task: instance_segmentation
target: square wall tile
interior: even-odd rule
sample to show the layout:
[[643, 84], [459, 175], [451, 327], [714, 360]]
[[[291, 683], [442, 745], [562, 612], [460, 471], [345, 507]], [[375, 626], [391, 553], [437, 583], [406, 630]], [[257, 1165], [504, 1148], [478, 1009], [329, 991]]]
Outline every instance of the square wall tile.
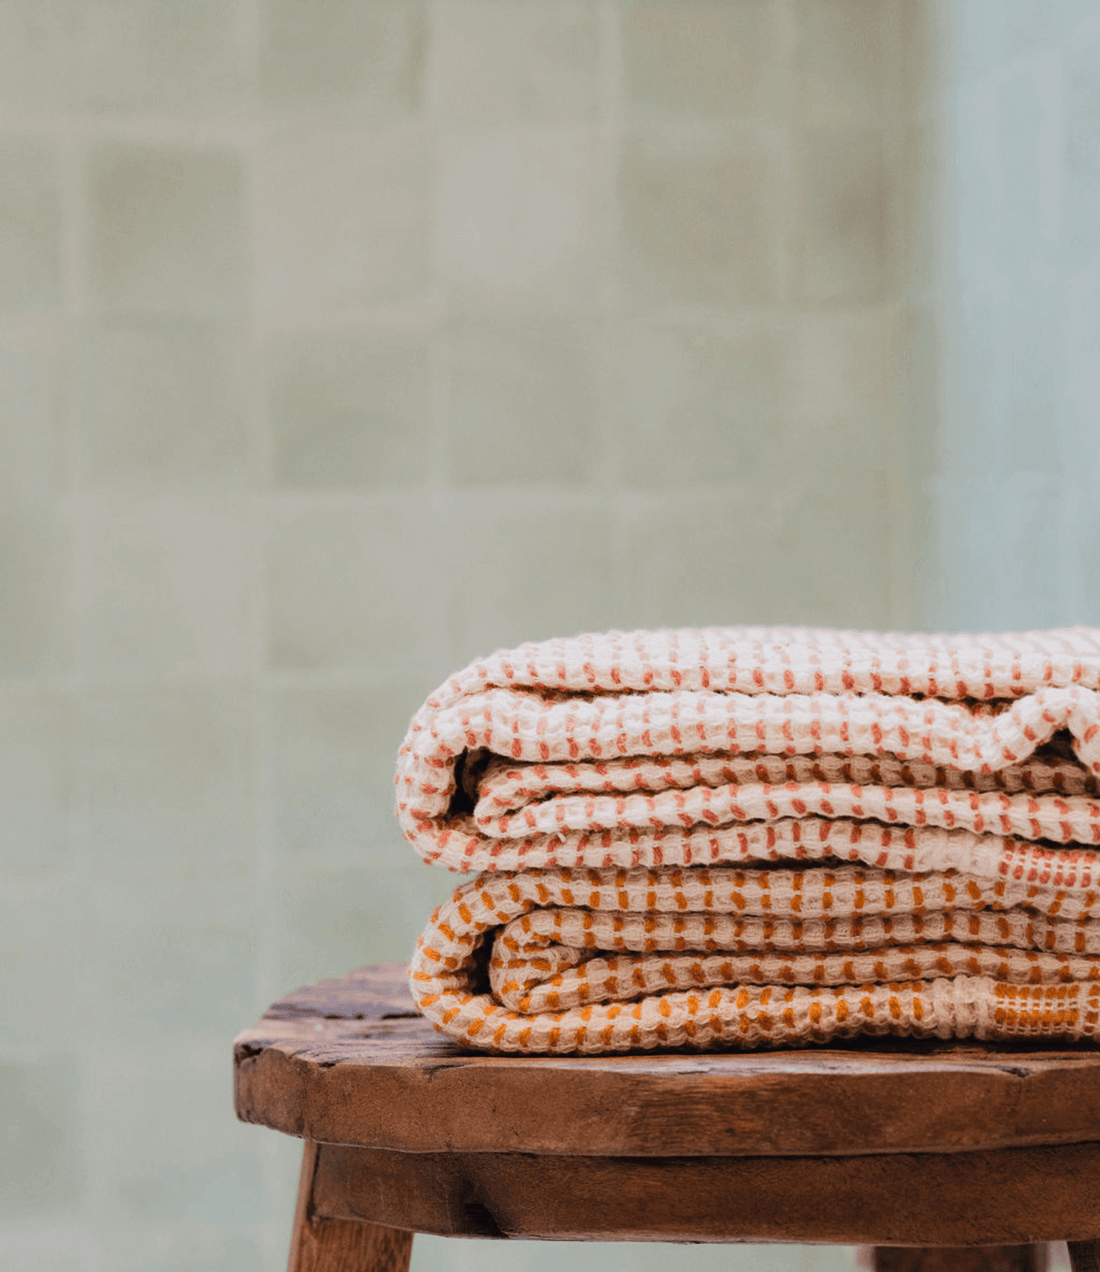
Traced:
[[434, 428], [428, 341], [424, 336], [344, 329], [286, 334], [272, 339], [266, 357], [267, 397], [271, 421], [274, 483], [285, 488], [383, 488], [424, 483], [428, 477]]
[[436, 668], [448, 661], [446, 624], [450, 601], [454, 543], [451, 526], [424, 498], [309, 507], [286, 506], [275, 509], [269, 523], [267, 555], [268, 620], [267, 647], [270, 665], [277, 669], [318, 670], [385, 668], [388, 674]]
[[877, 500], [886, 483], [894, 493], [897, 520], [903, 520], [902, 503], [911, 479], [903, 403], [902, 367], [903, 359], [902, 318], [896, 304], [801, 314], [792, 328], [792, 412], [786, 423], [782, 444], [768, 448], [769, 469], [776, 487], [793, 483], [837, 492], [853, 502], [853, 516]]
[[772, 448], [783, 450], [775, 445], [791, 418], [794, 342], [786, 325], [762, 322], [739, 328], [703, 323], [664, 323], [626, 328], [616, 363], [620, 478], [629, 486], [652, 489], [751, 480], [767, 472]]
[[664, 0], [628, 0], [621, 17], [622, 60], [627, 109], [638, 124], [677, 120], [741, 121], [783, 118], [791, 86], [791, 72], [780, 7], [772, 0], [680, 0], [674, 5]]
[[796, 410], [804, 416], [830, 420], [877, 416], [896, 402], [900, 386], [901, 345], [900, 312], [896, 304], [882, 304], [800, 314], [792, 325], [793, 389]]
[[67, 401], [69, 352], [63, 332], [49, 318], [42, 322], [16, 321], [0, 330], [0, 501], [31, 501], [62, 493], [69, 481]]
[[895, 221], [896, 258], [892, 261], [892, 277], [902, 293], [918, 301], [937, 287], [944, 269], [944, 244], [946, 233], [942, 212], [947, 203], [947, 132], [941, 120], [917, 122], [904, 128], [902, 138], [904, 161], [894, 172], [896, 182], [889, 214]]
[[258, 159], [257, 194], [261, 313], [274, 322], [299, 319], [303, 313], [326, 313], [422, 298], [429, 283], [428, 225], [430, 193], [427, 135], [421, 128], [396, 126], [384, 130], [318, 135], [271, 143]]
[[597, 134], [582, 130], [505, 129], [442, 138], [439, 149], [438, 212], [435, 249], [438, 267], [451, 301], [457, 306], [495, 300], [529, 299], [556, 305], [583, 305], [599, 296], [606, 253], [607, 200], [604, 183], [607, 165]]
[[0, 624], [0, 677], [58, 673], [69, 668], [72, 644], [72, 622], [70, 610], [71, 540], [68, 522], [51, 503], [37, 502], [0, 507], [0, 595], [4, 600], [3, 620]]
[[800, 481], [850, 493], [853, 499], [865, 500], [881, 481], [890, 479], [902, 490], [907, 480], [901, 372], [903, 358], [901, 316], [895, 304], [801, 315], [792, 334], [794, 364], [792, 368], [793, 414], [786, 431], [786, 445], [769, 454], [776, 482]]
[[33, 688], [11, 688], [0, 691], [0, 823], [5, 828], [0, 843], [0, 879], [7, 882], [31, 879], [52, 879], [67, 874], [76, 863], [76, 743], [73, 704], [68, 694]]
[[900, 390], [903, 402], [903, 418], [910, 423], [905, 432], [905, 454], [907, 475], [914, 484], [923, 483], [931, 477], [941, 460], [937, 443], [942, 435], [943, 401], [943, 381], [940, 348], [942, 336], [942, 316], [934, 304], [903, 306], [899, 336], [901, 371]]
[[630, 509], [625, 518], [626, 558], [624, 573], [626, 626], [655, 627], [669, 626], [747, 624], [799, 619], [802, 598], [790, 593], [790, 564], [779, 559], [775, 544], [780, 494], [742, 483], [733, 490], [672, 494], [652, 498]]
[[395, 116], [415, 112], [422, 106], [428, 38], [426, 7], [415, 0], [372, 0], [368, 5], [356, 0], [328, 0], [322, 5], [302, 4], [300, 0], [259, 0], [260, 45], [259, 75], [264, 104], [273, 109], [327, 106], [353, 102], [359, 117]]
[[82, 1160], [80, 1082], [75, 1055], [55, 1054], [24, 1061], [0, 1060], [0, 1122], [3, 1150], [0, 1154], [0, 1219], [24, 1219], [40, 1216], [60, 1217], [78, 1212], [84, 1189], [84, 1165]]
[[898, 318], [894, 307], [878, 306], [862, 311], [843, 310], [741, 321], [654, 323], [625, 332], [618, 362], [620, 416], [617, 424], [622, 481], [637, 489], [658, 492], [671, 489], [753, 483], [777, 492], [799, 481], [838, 483], [844, 490], [865, 479], [877, 478], [899, 462], [893, 450], [900, 439]]
[[252, 694], [240, 686], [223, 683], [92, 692], [83, 700], [82, 745], [82, 789], [89, 861], [97, 879], [155, 882], [247, 879], [253, 867], [257, 832], [255, 706]]
[[456, 327], [447, 337], [449, 475], [457, 484], [587, 485], [599, 463], [602, 424], [598, 335], [590, 325], [568, 320], [516, 319], [475, 322]]
[[238, 0], [190, 0], [184, 5], [166, 4], [159, 0], [87, 0], [77, 6], [69, 36], [71, 55], [68, 77], [68, 101], [73, 110], [94, 113], [205, 113], [239, 103], [245, 78], [244, 32]]
[[889, 499], [880, 482], [874, 486], [821, 491], [805, 486], [753, 485], [714, 493], [653, 499], [633, 510], [628, 521], [627, 613], [640, 626], [796, 623], [877, 628], [889, 626]]
[[76, 585], [80, 666], [87, 676], [194, 674], [237, 675], [253, 669], [253, 578], [256, 567], [248, 510], [229, 505], [201, 503], [174, 497], [159, 499], [86, 496], [78, 500], [76, 516]]
[[109, 144], [93, 150], [87, 172], [88, 217], [85, 270], [91, 297], [102, 308], [133, 313], [222, 314], [243, 311], [246, 297], [248, 265], [244, 226], [244, 172], [240, 156], [233, 151], [186, 149], [169, 145], [160, 146]]
[[768, 305], [780, 301], [784, 240], [783, 211], [780, 196], [784, 175], [782, 147], [753, 140], [694, 144], [637, 133], [625, 141], [618, 176], [622, 279], [630, 297], [642, 301], [691, 303], [705, 305]]
[[230, 1075], [224, 1051], [182, 1055], [162, 1049], [101, 1052], [94, 1065], [94, 1106], [89, 1118], [91, 1132], [102, 1149], [99, 1186], [105, 1197], [104, 1218], [112, 1216], [117, 1223], [186, 1220], [243, 1229], [269, 1217], [262, 1157], [251, 1129], [233, 1119]]
[[5, 1007], [0, 1015], [0, 1055], [6, 1047], [19, 1056], [36, 1051], [68, 1050], [85, 1034], [91, 1022], [86, 971], [88, 954], [87, 887], [82, 883], [71, 879], [62, 883], [50, 882], [6, 886], [0, 890], [0, 999]]
[[461, 878], [426, 865], [404, 844], [395, 847], [391, 865], [365, 857], [362, 866], [288, 871], [281, 878], [279, 934], [280, 947], [279, 980], [281, 994], [326, 977], [340, 977], [356, 967], [383, 961], [408, 961], [434, 907], [451, 895]]
[[239, 332], [206, 322], [161, 320], [107, 322], [83, 330], [77, 359], [77, 391], [74, 398], [78, 455], [77, 482], [84, 488], [229, 487], [247, 485], [250, 473], [250, 436], [246, 402], [246, 370]]
[[59, 108], [63, 100], [66, 71], [66, 33], [69, 17], [67, 0], [6, 0], [0, 8], [0, 107], [6, 115], [48, 113]]
[[903, 466], [904, 444], [904, 425], [899, 404], [875, 414], [855, 414], [837, 419], [816, 415], [796, 416], [789, 421], [782, 435], [790, 459], [785, 463], [779, 455], [770, 455], [767, 479], [777, 485], [786, 482], [827, 487], [840, 499], [852, 499], [856, 515], [871, 501], [880, 500], [882, 487], [888, 486], [897, 502], [892, 512], [881, 512], [882, 529], [886, 533], [895, 519], [900, 524], [906, 517], [901, 501], [908, 491], [909, 474]]
[[396, 821], [394, 778], [398, 752], [412, 716], [434, 687], [425, 677], [421, 682], [375, 689], [333, 688], [289, 688], [275, 693], [267, 790], [279, 853], [284, 861], [382, 864], [401, 854], [402, 837]]
[[[860, 124], [873, 126], [881, 121], [885, 105], [884, 88], [887, 73], [884, 22], [888, 6], [877, 0], [798, 0], [795, 9], [798, 47], [797, 60], [800, 104], [803, 118], [815, 126]], [[913, 1], [904, 0], [903, 9]]]
[[[897, 510], [906, 493], [903, 485], [882, 472], [857, 470], [831, 485], [809, 481], [786, 492], [778, 511], [773, 567], [786, 573], [786, 585], [775, 588], [768, 602], [777, 611], [798, 613], [797, 621], [824, 626], [887, 629], [894, 625], [891, 609], [896, 586], [892, 574], [895, 535], [899, 532]], [[771, 579], [764, 582], [770, 592]]]
[[952, 15], [949, 7], [940, 0], [906, 0], [898, 6], [901, 86], [901, 105], [903, 117], [910, 120], [939, 115], [949, 95], [949, 57], [947, 49]]
[[552, 5], [518, 4], [505, 0], [445, 0], [434, 9], [431, 70], [440, 122], [444, 125], [587, 122], [595, 119], [599, 104], [600, 32], [594, 0], [558, 0]]
[[501, 494], [489, 500], [472, 495], [456, 501], [456, 516], [473, 531], [463, 545], [463, 567], [457, 589], [457, 667], [475, 657], [527, 641], [619, 627], [621, 578], [618, 566], [616, 509], [605, 500], [566, 495], [508, 496]]
[[884, 297], [887, 274], [888, 193], [882, 135], [878, 130], [853, 128], [830, 132], [810, 132], [802, 139], [802, 177], [803, 187], [801, 285], [803, 297], [810, 302], [873, 301]]
[[95, 1042], [115, 1053], [134, 1045], [157, 1046], [222, 1047], [268, 1005], [259, 1003], [256, 989], [259, 927], [255, 888], [229, 888], [214, 881], [153, 886], [101, 886], [88, 900], [92, 933], [87, 952], [93, 986]]
[[912, 505], [913, 542], [923, 544], [922, 551], [914, 553], [913, 569], [912, 612], [919, 616], [921, 626], [930, 631], [946, 631], [959, 621], [945, 603], [950, 575], [944, 564], [947, 559], [944, 549], [951, 536], [944, 537], [935, 490], [935, 477], [931, 477], [913, 482]]
[[6, 136], [0, 139], [0, 171], [4, 173], [0, 188], [0, 310], [25, 310], [57, 307], [61, 298], [61, 233], [62, 227], [59, 161], [55, 145], [44, 140]]

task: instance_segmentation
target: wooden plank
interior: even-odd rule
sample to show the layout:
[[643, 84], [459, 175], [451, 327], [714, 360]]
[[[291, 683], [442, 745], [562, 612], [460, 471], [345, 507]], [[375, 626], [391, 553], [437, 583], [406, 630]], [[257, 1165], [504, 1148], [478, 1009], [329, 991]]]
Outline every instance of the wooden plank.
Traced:
[[1100, 1140], [1100, 1051], [1085, 1049], [1041, 1051], [952, 1043], [874, 1042], [834, 1049], [713, 1054], [677, 1053], [580, 1058], [500, 1057], [466, 1053], [437, 1034], [414, 1012], [400, 965], [383, 965], [291, 994], [236, 1040], [235, 1055], [237, 1116], [306, 1138], [408, 1151], [534, 1152], [584, 1156], [596, 1145], [605, 1156], [804, 1155], [941, 1152]]
[[876, 1247], [874, 1251], [874, 1272], [1047, 1272], [1048, 1252], [1046, 1244], [976, 1247]]
[[318, 1145], [308, 1141], [305, 1146], [288, 1268], [288, 1272], [408, 1272], [413, 1238], [411, 1233], [356, 1219], [332, 1219], [318, 1216], [312, 1203], [312, 1193], [318, 1160]]
[[477, 1153], [416, 1154], [330, 1145], [320, 1146], [312, 1200], [317, 1216], [349, 1220], [360, 1218], [410, 1230], [448, 1235], [534, 1239], [793, 1242], [911, 1246], [984, 1246], [1088, 1239], [1100, 1229], [1100, 1143], [1037, 1149], [1008, 1149], [995, 1152], [854, 1157], [600, 1158]]

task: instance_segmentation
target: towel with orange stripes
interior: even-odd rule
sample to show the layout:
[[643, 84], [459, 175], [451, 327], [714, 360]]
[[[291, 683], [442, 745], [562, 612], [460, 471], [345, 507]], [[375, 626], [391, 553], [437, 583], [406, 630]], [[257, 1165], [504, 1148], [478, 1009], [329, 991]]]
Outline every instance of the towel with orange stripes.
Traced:
[[433, 913], [410, 962], [410, 982], [419, 1008], [439, 1029], [465, 1045], [503, 1052], [584, 1054], [670, 1047], [717, 1048], [800, 1045], [870, 1034], [999, 1039], [1092, 1040], [1100, 1017], [1100, 630], [1081, 627], [1030, 633], [960, 636], [737, 627], [600, 634], [529, 644], [476, 661], [446, 682], [415, 714], [397, 760], [397, 810], [405, 835], [426, 861], [475, 875]]

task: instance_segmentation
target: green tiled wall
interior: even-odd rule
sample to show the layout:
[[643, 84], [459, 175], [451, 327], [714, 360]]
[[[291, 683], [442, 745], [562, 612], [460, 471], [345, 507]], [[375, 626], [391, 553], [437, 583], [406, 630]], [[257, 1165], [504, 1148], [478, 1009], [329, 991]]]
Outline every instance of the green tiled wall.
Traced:
[[[783, 621], [885, 626], [1098, 617], [1097, 384], [1100, 29], [1092, 5], [922, 0], [0, 0], [0, 1263], [16, 1272], [271, 1272], [285, 1264], [298, 1145], [231, 1117], [229, 1040], [282, 991], [367, 961], [402, 958], [452, 879], [421, 866], [395, 832], [392, 761], [410, 714], [450, 670], [501, 644], [607, 626]], [[846, 1248], [570, 1247], [577, 1269], [746, 1269], [829, 1272], [855, 1266]], [[422, 1240], [418, 1269], [556, 1268], [561, 1248]]]

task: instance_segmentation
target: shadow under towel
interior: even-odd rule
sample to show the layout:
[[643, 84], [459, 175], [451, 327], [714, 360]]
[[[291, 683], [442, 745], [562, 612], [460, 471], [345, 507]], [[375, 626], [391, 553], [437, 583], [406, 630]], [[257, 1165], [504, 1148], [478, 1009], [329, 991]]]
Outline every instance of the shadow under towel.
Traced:
[[966, 637], [733, 628], [588, 636], [505, 650], [451, 678], [414, 717], [398, 760], [398, 812], [406, 835], [426, 860], [479, 874], [436, 911], [417, 946], [409, 974], [419, 1007], [440, 1029], [466, 1044], [505, 1051], [580, 1053], [680, 1045], [698, 1047], [797, 1044], [867, 1033], [996, 1038], [1090, 1039], [1100, 1018], [1100, 915], [1100, 632], [1090, 629]]

